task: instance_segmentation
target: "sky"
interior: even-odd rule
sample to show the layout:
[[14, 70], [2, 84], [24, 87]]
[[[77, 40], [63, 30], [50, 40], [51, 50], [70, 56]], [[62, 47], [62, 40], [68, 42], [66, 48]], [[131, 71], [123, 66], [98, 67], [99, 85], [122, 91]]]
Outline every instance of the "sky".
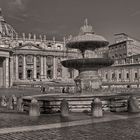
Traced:
[[0, 0], [0, 7], [2, 8], [2, 12], [5, 19], [10, 25], [12, 25], [17, 32], [20, 33], [24, 32], [25, 33], [46, 34], [49, 39], [55, 36], [57, 40], [61, 40], [64, 36], [68, 37], [70, 35], [74, 36], [78, 34], [80, 28], [84, 23], [85, 18], [89, 19], [88, 20], [88, 24], [92, 25], [95, 33], [104, 36], [111, 44], [114, 40], [114, 34], [123, 32], [137, 39], [140, 39], [140, 0]]

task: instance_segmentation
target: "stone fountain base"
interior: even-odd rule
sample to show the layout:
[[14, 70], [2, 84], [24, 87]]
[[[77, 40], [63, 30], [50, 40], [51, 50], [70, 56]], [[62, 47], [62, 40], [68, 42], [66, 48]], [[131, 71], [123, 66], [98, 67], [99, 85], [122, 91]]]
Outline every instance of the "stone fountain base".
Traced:
[[94, 70], [90, 71], [82, 71], [78, 74], [80, 75], [75, 78], [76, 88], [77, 88], [76, 91], [80, 93], [83, 93], [81, 92], [85, 91], [91, 92], [97, 89], [100, 89], [101, 87], [101, 83], [102, 85], [101, 79], [98, 74], [98, 71], [97, 70]]

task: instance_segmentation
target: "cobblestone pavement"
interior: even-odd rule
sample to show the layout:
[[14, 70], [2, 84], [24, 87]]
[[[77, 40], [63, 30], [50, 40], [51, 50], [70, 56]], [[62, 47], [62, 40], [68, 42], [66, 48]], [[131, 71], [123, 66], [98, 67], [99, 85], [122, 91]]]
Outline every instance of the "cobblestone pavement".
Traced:
[[131, 119], [121, 120], [117, 120], [108, 122], [96, 123], [85, 125], [80, 126], [76, 126], [53, 129], [42, 130], [25, 132], [10, 133], [6, 134], [1, 134], [0, 136], [0, 140], [140, 140], [140, 118], [129, 118]]

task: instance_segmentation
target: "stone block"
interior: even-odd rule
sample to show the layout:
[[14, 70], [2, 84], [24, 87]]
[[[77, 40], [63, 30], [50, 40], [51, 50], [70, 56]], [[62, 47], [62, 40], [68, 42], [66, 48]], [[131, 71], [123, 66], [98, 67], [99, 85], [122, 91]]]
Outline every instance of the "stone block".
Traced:
[[102, 117], [103, 116], [102, 103], [100, 99], [98, 98], [96, 98], [92, 101], [91, 106], [91, 112], [93, 117]]
[[23, 106], [23, 101], [22, 97], [19, 97], [17, 100], [17, 111], [22, 112], [24, 111]]
[[31, 101], [29, 111], [29, 116], [31, 116], [35, 117], [40, 116], [40, 108], [39, 104], [37, 100], [33, 98]]
[[63, 99], [61, 102], [60, 106], [61, 114], [62, 117], [68, 117], [69, 115], [69, 105], [67, 101], [68, 100]]
[[136, 113], [140, 112], [139, 103], [139, 101], [135, 98], [137, 97], [132, 96], [130, 98], [129, 96], [128, 103], [128, 112], [135, 113]]

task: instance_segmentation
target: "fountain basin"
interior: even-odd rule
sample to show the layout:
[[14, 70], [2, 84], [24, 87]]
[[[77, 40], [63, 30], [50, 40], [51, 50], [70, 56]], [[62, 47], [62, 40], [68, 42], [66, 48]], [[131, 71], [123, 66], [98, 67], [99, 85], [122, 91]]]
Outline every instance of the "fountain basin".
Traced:
[[84, 50], [89, 50], [87, 49], [91, 50], [94, 50], [98, 48], [100, 48], [104, 46], [108, 45], [108, 42], [104, 41], [93, 41], [95, 42], [88, 40], [90, 41], [76, 41], [75, 43], [75, 41], [67, 43], [67, 47], [75, 49]]
[[85, 58], [81, 59], [73, 59], [61, 61], [61, 62], [64, 67], [73, 68], [79, 70], [85, 69], [84, 70], [88, 69], [92, 70], [90, 69], [96, 69], [112, 65], [114, 62], [112, 59], [104, 58]]

